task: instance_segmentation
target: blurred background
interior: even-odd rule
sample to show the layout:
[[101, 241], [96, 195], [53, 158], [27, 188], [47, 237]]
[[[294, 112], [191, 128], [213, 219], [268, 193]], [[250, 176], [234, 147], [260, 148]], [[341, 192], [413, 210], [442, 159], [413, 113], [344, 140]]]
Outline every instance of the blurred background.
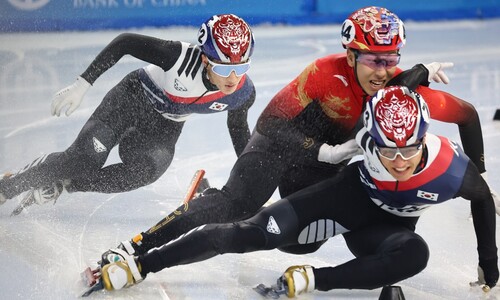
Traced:
[[79, 30], [114, 29], [152, 27], [176, 25], [197, 26], [209, 16], [223, 12], [236, 14], [243, 18], [251, 25], [267, 23], [292, 25], [340, 23], [352, 12], [360, 7], [375, 5], [385, 7], [397, 13], [401, 19], [418, 21], [491, 18], [500, 16], [500, 0], [462, 0], [406, 1], [384, 0], [372, 1], [364, 0], [255, 0], [65, 0], [5, 0], [0, 2], [0, 32], [17, 31], [46, 31]]

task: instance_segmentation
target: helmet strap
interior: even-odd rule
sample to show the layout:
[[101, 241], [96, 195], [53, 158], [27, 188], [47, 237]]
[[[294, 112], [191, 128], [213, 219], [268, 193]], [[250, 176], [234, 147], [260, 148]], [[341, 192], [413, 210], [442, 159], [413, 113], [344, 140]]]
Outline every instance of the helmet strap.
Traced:
[[353, 70], [355, 79], [357, 83], [361, 88], [365, 95], [371, 97], [363, 88], [359, 80], [357, 73], [357, 69], [358, 65], [357, 60], [357, 56], [358, 50], [354, 49], [348, 49], [353, 52], [354, 58], [354, 63]]
[[358, 77], [357, 73], [357, 69], [358, 65], [357, 61], [355, 58], [353, 70], [355, 78], [355, 79], [357, 83], [360, 87], [366, 96], [370, 96], [364, 89], [361, 84]]

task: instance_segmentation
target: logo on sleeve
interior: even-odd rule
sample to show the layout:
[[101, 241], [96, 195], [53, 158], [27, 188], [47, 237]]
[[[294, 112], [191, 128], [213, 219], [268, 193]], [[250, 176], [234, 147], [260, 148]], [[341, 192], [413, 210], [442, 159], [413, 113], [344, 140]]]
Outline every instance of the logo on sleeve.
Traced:
[[93, 137], [93, 141], [94, 149], [97, 153], [99, 153], [107, 151], [107, 149], [97, 138]]
[[174, 82], [174, 88], [178, 91], [183, 91], [183, 92], [187, 91], [187, 87], [186, 89], [185, 86], [176, 78]]
[[268, 223], [266, 228], [269, 233], [275, 234], [277, 235], [281, 233], [280, 229], [278, 225], [273, 217], [274, 216], [270, 216], [268, 222]]
[[437, 201], [438, 199], [439, 194], [435, 193], [426, 192], [421, 190], [418, 190], [417, 195], [417, 197], [432, 201]]
[[334, 75], [334, 77], [335, 77], [342, 81], [342, 82], [347, 88], [348, 84], [348, 83], [345, 77], [341, 75]]
[[213, 110], [220, 111], [222, 111], [227, 108], [228, 104], [218, 103], [219, 102], [215, 102], [211, 104], [209, 108]]

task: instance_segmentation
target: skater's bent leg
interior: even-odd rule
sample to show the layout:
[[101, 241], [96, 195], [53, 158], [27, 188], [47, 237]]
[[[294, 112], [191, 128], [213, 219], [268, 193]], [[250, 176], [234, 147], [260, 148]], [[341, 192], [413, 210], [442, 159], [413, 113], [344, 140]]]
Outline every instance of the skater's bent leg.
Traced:
[[119, 154], [122, 162], [107, 166], [94, 172], [93, 176], [81, 177], [76, 180], [71, 184], [75, 191], [88, 191], [106, 193], [116, 193], [130, 191], [151, 184], [160, 178], [168, 168], [172, 162], [175, 150], [175, 145], [182, 128], [182, 123], [175, 123], [170, 120], [169, 126], [160, 134], [156, 131], [151, 130], [147, 132], [139, 131], [135, 129], [129, 129], [122, 137], [119, 144]]
[[220, 254], [229, 253], [243, 253], [258, 250], [265, 244], [265, 235], [260, 227], [237, 223], [235, 224], [214, 224], [204, 225], [193, 230], [176, 240], [158, 249], [154, 249], [139, 257], [139, 261], [142, 267], [144, 275], [150, 272], [157, 272], [165, 268], [202, 261]]
[[388, 225], [381, 225], [358, 231], [346, 233], [344, 236], [349, 247], [356, 258], [339, 266], [315, 269], [316, 289], [324, 291], [334, 289], [373, 289], [393, 284], [417, 274], [426, 267], [429, 257], [429, 250], [425, 241], [417, 234], [403, 227]]
[[117, 193], [129, 191], [145, 186], [154, 182], [164, 174], [171, 162], [174, 154], [172, 150], [166, 149], [162, 149], [151, 155], [145, 152], [139, 157], [132, 161], [113, 164], [105, 167], [94, 172], [92, 177], [79, 178], [72, 181], [72, 186], [74, 191], [86, 191], [105, 193]]
[[275, 171], [279, 169], [273, 167], [269, 169], [263, 165], [274, 166], [271, 162], [260, 163], [264, 159], [260, 154], [252, 153], [246, 153], [240, 157], [233, 168], [230, 178], [224, 188], [220, 191], [196, 198], [187, 204], [181, 206], [148, 230], [142, 233], [141, 246], [136, 249], [140, 253], [149, 249], [162, 245], [188, 231], [203, 224], [232, 222], [253, 215], [269, 198], [277, 187]]
[[253, 215], [268, 201], [276, 189], [279, 181], [284, 172], [288, 168], [288, 164], [275, 154], [267, 152], [249, 151], [241, 155], [231, 171], [229, 179], [223, 188], [224, 192], [229, 194], [231, 199], [237, 203], [231, 205], [238, 205], [241, 211], [239, 215], [234, 216], [229, 216], [229, 220], [239, 219]]
[[[297, 238], [297, 218], [292, 207], [286, 199], [263, 210], [253, 217], [247, 220], [234, 223], [202, 225], [186, 233], [179, 238], [157, 249], [152, 250], [138, 258], [143, 270], [143, 275], [152, 272], [157, 272], [165, 268], [202, 261], [220, 254], [231, 253], [244, 253], [261, 250], [268, 250], [273, 249], [280, 245], [293, 243]], [[271, 216], [275, 222], [270, 229], [268, 224]], [[274, 230], [280, 230], [279, 234]]]
[[110, 150], [116, 142], [116, 138], [112, 130], [102, 122], [91, 117], [84, 126], [76, 139], [70, 147], [65, 152], [55, 152], [37, 159], [25, 167], [16, 174], [6, 179], [0, 181], [0, 190], [7, 198], [11, 198], [31, 188], [37, 188], [49, 185], [57, 181], [79, 177], [92, 176], [92, 173], [101, 168], [106, 160]]

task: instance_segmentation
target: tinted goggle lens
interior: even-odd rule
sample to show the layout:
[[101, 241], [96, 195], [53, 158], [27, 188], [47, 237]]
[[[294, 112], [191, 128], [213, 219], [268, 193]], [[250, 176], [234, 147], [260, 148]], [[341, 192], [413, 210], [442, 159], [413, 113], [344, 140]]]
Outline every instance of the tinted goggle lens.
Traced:
[[404, 160], [408, 160], [418, 155], [422, 148], [422, 143], [401, 148], [385, 147], [376, 146], [377, 152], [383, 157], [389, 160], [395, 160], [397, 155], [399, 154]]
[[390, 68], [394, 67], [398, 65], [400, 61], [400, 53], [388, 54], [382, 54], [364, 53], [356, 52], [356, 61], [373, 69], [376, 69], [381, 67], [386, 68]]
[[219, 64], [211, 61], [211, 60], [207, 60], [212, 67], [212, 71], [216, 74], [223, 77], [229, 77], [233, 71], [234, 71], [237, 76], [241, 76], [245, 74], [249, 70], [250, 66], [250, 61], [249, 59], [246, 63], [238, 64]]

